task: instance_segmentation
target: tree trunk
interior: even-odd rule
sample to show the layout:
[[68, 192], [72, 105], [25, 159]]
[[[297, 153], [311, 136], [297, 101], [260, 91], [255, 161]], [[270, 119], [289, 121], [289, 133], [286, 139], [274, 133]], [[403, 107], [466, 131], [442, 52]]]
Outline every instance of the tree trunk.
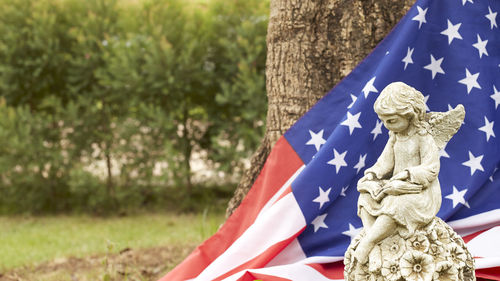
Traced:
[[107, 172], [107, 195], [110, 202], [114, 202], [115, 198], [114, 186], [113, 181], [112, 174], [112, 170], [111, 151], [110, 153], [111, 148], [111, 144], [107, 142], [106, 141], [105, 153]]
[[188, 198], [191, 196], [192, 192], [191, 169], [190, 161], [192, 152], [192, 147], [190, 141], [189, 130], [188, 126], [189, 118], [188, 105], [184, 103], [182, 123], [183, 121], [183, 134], [184, 152], [183, 150], [184, 158], [184, 173], [186, 189], [186, 197]]
[[228, 206], [227, 213], [228, 217], [239, 204], [250, 188], [260, 171], [272, 147], [279, 137], [336, 84], [350, 72], [388, 33], [413, 4], [413, 0], [271, 0], [267, 42], [266, 81], [268, 104], [266, 131], [263, 141], [251, 161], [252, 167], [245, 172]]

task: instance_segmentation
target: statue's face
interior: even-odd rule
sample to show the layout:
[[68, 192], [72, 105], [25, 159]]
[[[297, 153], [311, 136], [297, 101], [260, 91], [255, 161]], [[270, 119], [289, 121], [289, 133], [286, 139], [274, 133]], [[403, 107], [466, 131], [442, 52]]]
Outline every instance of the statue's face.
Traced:
[[379, 117], [384, 124], [385, 127], [389, 130], [397, 133], [405, 131], [409, 126], [409, 119], [403, 116], [395, 114], [390, 114], [392, 115], [380, 115]]

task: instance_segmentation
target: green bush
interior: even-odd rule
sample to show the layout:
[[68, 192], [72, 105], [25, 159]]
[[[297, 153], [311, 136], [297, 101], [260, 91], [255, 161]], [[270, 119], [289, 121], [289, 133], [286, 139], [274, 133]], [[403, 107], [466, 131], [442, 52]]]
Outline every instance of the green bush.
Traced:
[[[265, 36], [267, 25], [268, 1], [231, 1], [213, 0], [201, 3], [176, 0], [129, 1], [125, 0], [5, 0], [0, 3], [0, 152], [0, 213], [33, 213], [73, 211], [98, 213], [170, 205], [182, 201], [182, 206], [192, 206], [214, 196], [201, 194], [216, 194], [210, 183], [194, 182], [190, 161], [195, 153], [204, 155], [206, 163], [231, 175], [241, 172], [244, 158], [251, 154], [263, 133], [266, 108], [265, 85]], [[220, 196], [228, 196], [229, 192], [223, 192]]]
[[33, 114], [27, 106], [10, 107], [2, 100], [0, 107], [0, 156], [0, 172], [2, 176], [0, 201], [2, 210], [7, 211], [11, 210], [22, 211], [26, 210], [36, 212], [51, 209], [58, 211], [67, 209], [69, 204], [67, 200], [69, 191], [68, 187], [69, 175], [72, 164], [69, 160], [68, 143], [63, 141], [59, 135], [61, 123], [51, 115], [45, 114]]

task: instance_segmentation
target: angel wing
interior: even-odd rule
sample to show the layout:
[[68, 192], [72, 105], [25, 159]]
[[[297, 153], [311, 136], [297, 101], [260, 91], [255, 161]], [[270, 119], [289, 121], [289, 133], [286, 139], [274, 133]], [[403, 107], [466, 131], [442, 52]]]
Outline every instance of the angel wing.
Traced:
[[465, 115], [465, 110], [463, 105], [460, 104], [455, 108], [446, 112], [429, 112], [426, 116], [426, 120], [429, 125], [429, 132], [433, 137], [438, 148], [442, 149], [461, 126], [463, 122]]

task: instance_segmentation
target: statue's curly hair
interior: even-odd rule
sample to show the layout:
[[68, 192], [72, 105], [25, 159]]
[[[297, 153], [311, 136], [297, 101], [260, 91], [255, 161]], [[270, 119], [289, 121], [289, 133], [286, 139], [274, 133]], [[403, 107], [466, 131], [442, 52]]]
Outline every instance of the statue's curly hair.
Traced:
[[421, 92], [410, 86], [402, 82], [393, 82], [385, 87], [375, 102], [374, 107], [375, 112], [379, 115], [390, 115], [395, 114], [409, 118], [410, 122], [418, 129], [426, 129], [426, 124], [425, 120], [426, 114], [426, 106], [424, 97]]

